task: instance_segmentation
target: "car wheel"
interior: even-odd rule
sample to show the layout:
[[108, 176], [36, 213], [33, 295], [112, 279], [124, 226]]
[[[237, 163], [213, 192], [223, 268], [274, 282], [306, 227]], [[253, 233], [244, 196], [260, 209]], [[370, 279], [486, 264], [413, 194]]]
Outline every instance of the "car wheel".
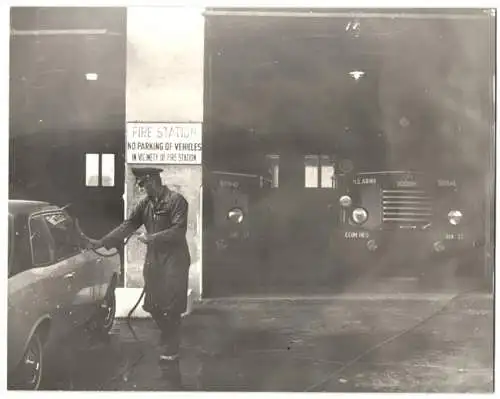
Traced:
[[13, 388], [23, 390], [38, 390], [40, 386], [42, 378], [44, 356], [43, 355], [43, 347], [42, 342], [38, 333], [35, 333], [28, 344], [24, 355], [15, 373], [14, 378]]
[[112, 328], [115, 320], [116, 310], [116, 299], [115, 292], [113, 291], [108, 293], [102, 303], [99, 310], [100, 310], [97, 317], [97, 324], [96, 329], [98, 334], [108, 334]]

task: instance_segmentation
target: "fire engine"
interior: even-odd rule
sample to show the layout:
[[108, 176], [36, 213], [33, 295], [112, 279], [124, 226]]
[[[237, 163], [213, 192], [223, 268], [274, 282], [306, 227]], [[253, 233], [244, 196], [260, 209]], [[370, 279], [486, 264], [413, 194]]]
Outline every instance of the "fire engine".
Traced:
[[341, 244], [352, 261], [359, 257], [367, 259], [375, 253], [384, 253], [388, 261], [394, 254], [406, 259], [427, 261], [445, 256], [460, 257], [476, 249], [480, 250], [484, 242], [481, 225], [481, 213], [471, 207], [460, 194], [465, 188], [457, 178], [446, 176], [430, 176], [414, 171], [394, 171], [357, 172], [343, 176], [344, 183], [338, 198], [339, 216], [338, 224], [332, 239]]

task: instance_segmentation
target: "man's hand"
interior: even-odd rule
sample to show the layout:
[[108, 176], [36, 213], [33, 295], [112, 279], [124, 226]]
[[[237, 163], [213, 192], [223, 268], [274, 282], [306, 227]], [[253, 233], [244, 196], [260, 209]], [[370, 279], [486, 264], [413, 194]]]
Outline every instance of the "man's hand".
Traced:
[[138, 236], [138, 240], [145, 244], [147, 244], [153, 241], [153, 238], [151, 234], [146, 233], [142, 233], [142, 234]]

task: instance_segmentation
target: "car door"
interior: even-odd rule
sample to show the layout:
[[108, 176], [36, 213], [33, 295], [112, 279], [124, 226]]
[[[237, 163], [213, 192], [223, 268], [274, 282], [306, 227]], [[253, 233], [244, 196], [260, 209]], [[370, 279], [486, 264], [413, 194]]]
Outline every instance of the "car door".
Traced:
[[71, 303], [69, 305], [69, 315], [72, 326], [75, 328], [83, 324], [89, 320], [94, 313], [97, 307], [96, 302], [97, 291], [101, 273], [100, 264], [103, 260], [91, 251], [83, 249], [78, 238], [73, 221], [69, 215], [61, 210], [56, 212], [52, 212], [44, 214], [44, 219], [47, 224], [49, 231], [54, 242], [55, 254], [55, 260], [59, 267], [65, 270], [64, 278], [72, 295]]
[[28, 217], [27, 226], [27, 243], [29, 254], [23, 253], [24, 259], [19, 265], [16, 275], [9, 279], [9, 298], [14, 306], [20, 306], [24, 311], [32, 314], [33, 321], [41, 316], [49, 314], [52, 320], [51, 325], [51, 331], [56, 335], [63, 335], [67, 333], [70, 327], [70, 303], [73, 295], [67, 278], [68, 268], [60, 267], [55, 260], [54, 244], [47, 225], [41, 215], [34, 214]]

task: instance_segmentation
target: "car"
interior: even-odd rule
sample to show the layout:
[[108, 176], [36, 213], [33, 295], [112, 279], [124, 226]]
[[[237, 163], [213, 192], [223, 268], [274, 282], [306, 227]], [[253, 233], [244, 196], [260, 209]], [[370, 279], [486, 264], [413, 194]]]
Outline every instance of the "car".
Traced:
[[64, 208], [42, 201], [9, 200], [8, 209], [8, 381], [9, 389], [38, 390], [42, 381], [47, 347], [57, 348], [62, 338], [79, 328], [89, 325], [92, 332], [107, 335], [113, 326], [116, 310], [115, 290], [120, 272], [119, 254], [103, 253], [89, 249], [77, 225], [77, 220], [72, 218]]

